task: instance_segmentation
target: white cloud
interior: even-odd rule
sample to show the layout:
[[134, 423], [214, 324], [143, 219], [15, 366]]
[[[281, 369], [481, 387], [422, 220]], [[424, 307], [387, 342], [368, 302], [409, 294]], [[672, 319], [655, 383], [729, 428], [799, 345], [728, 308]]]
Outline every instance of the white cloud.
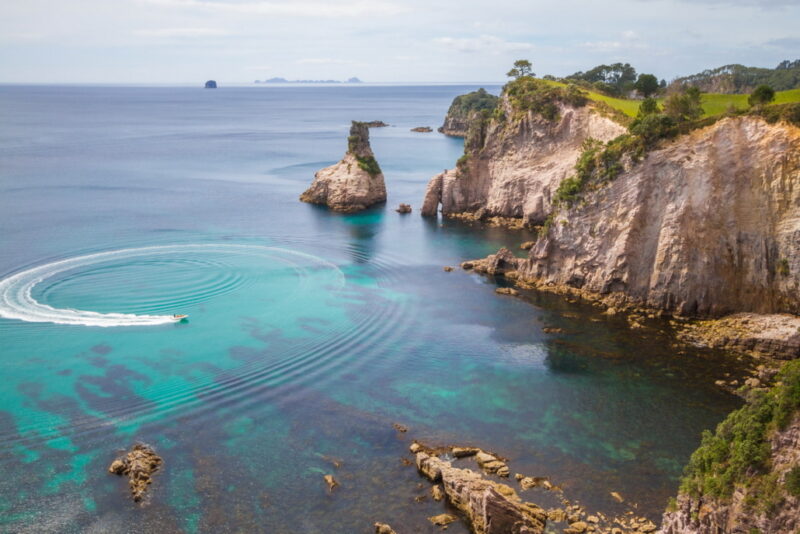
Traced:
[[164, 7], [232, 13], [236, 14], [286, 16], [297, 17], [334, 17], [385, 16], [395, 15], [407, 11], [404, 7], [386, 0], [346, 0], [323, 2], [300, 0], [278, 2], [262, 1], [230, 1], [208, 0], [139, 0], [148, 3]]
[[356, 63], [355, 61], [346, 59], [324, 58], [304, 58], [296, 61], [297, 64], [345, 64], [350, 65]]
[[529, 51], [534, 48], [532, 44], [524, 42], [517, 42], [507, 41], [498, 37], [490, 35], [483, 35], [473, 38], [463, 38], [441, 37], [434, 39], [435, 42], [446, 47], [455, 49], [460, 52], [488, 52], [496, 54], [511, 52], [516, 52]]
[[220, 36], [228, 35], [231, 33], [223, 29], [207, 28], [154, 28], [152, 29], [143, 29], [133, 31], [134, 35], [145, 37], [197, 37]]

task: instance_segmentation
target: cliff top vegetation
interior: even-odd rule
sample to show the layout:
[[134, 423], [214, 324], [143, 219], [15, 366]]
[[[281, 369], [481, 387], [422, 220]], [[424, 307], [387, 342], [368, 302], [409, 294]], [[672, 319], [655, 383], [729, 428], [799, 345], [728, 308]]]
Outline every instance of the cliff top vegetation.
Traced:
[[692, 455], [681, 484], [681, 492], [695, 497], [703, 495], [721, 499], [729, 498], [737, 486], [747, 488], [750, 497], [746, 504], [758, 511], [769, 512], [772, 507], [778, 505], [784, 493], [794, 494], [800, 489], [797, 485], [799, 466], [794, 467], [784, 484], [779, 484], [777, 474], [772, 470], [771, 459], [770, 436], [792, 424], [800, 414], [800, 359], [786, 363], [777, 377], [776, 385], [772, 389], [751, 391], [747, 404], [731, 414], [717, 427], [715, 432], [704, 431], [701, 445]]

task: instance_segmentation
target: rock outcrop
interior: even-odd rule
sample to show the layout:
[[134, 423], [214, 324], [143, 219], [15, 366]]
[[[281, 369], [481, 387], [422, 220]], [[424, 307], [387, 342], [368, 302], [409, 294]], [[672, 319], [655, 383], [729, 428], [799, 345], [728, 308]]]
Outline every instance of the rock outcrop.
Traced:
[[467, 516], [473, 532], [477, 534], [539, 534], [543, 532], [547, 521], [547, 513], [535, 504], [522, 501], [514, 489], [509, 486], [489, 480], [472, 470], [453, 467], [451, 463], [431, 454], [427, 451], [421, 450], [416, 453], [416, 465], [421, 474], [433, 482], [441, 482], [448, 501]]
[[541, 286], [566, 286], [633, 304], [688, 315], [719, 315], [742, 311], [762, 313], [800, 313], [800, 182], [800, 128], [783, 123], [771, 125], [757, 117], [726, 118], [710, 126], [683, 136], [647, 154], [642, 163], [631, 165], [612, 182], [587, 193], [575, 207], [558, 211], [547, 231], [530, 250], [530, 258], [519, 266], [520, 276]]
[[480, 213], [480, 218], [497, 216], [522, 219], [525, 224], [541, 224], [551, 211], [553, 193], [562, 180], [572, 175], [584, 140], [591, 138], [607, 141], [627, 131], [623, 126], [598, 113], [590, 106], [576, 107], [560, 103], [558, 120], [552, 121], [532, 112], [517, 115], [505, 97], [501, 104], [505, 108], [506, 120], [491, 119], [483, 126], [484, 130], [468, 141], [464, 156], [455, 169], [446, 171], [432, 178], [426, 191], [422, 212], [424, 216], [434, 216], [440, 203], [444, 215], [454, 215], [466, 212]]
[[129, 480], [129, 485], [132, 497], [135, 502], [139, 502], [143, 499], [148, 488], [152, 481], [152, 474], [158, 470], [164, 461], [160, 458], [150, 446], [143, 444], [135, 444], [131, 450], [123, 456], [116, 459], [112, 462], [108, 469], [110, 473], [122, 476], [127, 476]]
[[348, 149], [343, 159], [338, 163], [318, 171], [312, 184], [299, 198], [304, 202], [326, 205], [334, 211], [347, 212], [359, 211], [378, 203], [385, 202], [387, 197], [384, 177], [369, 144], [369, 126], [365, 123], [353, 121], [348, 139]]
[[420, 133], [430, 133], [433, 131], [431, 127], [426, 126], [422, 126], [420, 127], [415, 127], [410, 130], [410, 131]]

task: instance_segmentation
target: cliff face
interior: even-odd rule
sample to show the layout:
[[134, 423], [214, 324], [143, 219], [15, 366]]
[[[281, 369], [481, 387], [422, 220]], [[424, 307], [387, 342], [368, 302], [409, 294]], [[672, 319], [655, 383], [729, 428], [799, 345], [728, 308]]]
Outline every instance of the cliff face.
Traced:
[[369, 132], [367, 123], [353, 121], [348, 139], [348, 149], [343, 159], [337, 164], [324, 168], [317, 172], [311, 185], [300, 197], [300, 201], [326, 205], [334, 211], [351, 212], [362, 210], [374, 204], [386, 201], [386, 191], [384, 178], [369, 144]]
[[540, 238], [520, 267], [520, 275], [539, 284], [568, 286], [603, 295], [615, 293], [630, 303], [682, 313], [719, 315], [736, 311], [800, 313], [800, 129], [784, 124], [770, 125], [756, 117], [726, 118], [713, 125], [681, 137], [648, 154], [642, 162], [621, 173], [613, 182], [585, 195], [579, 206], [559, 212], [545, 236]]
[[[520, 119], [488, 120], [482, 135], [477, 136], [473, 146], [468, 146], [466, 162], [459, 165], [457, 169], [447, 171], [432, 178], [424, 200], [423, 215], [434, 216], [439, 203], [442, 207], [442, 213], [446, 215], [479, 211], [481, 216], [492, 216], [522, 218], [528, 225], [542, 222], [552, 209], [552, 196], [561, 181], [574, 173], [574, 165], [585, 139], [592, 137], [606, 142], [625, 132], [624, 127], [597, 113], [590, 107], [573, 107], [561, 104], [559, 108], [559, 119], [550, 121], [530, 111]], [[506, 100], [502, 103], [509, 118], [515, 115]]]

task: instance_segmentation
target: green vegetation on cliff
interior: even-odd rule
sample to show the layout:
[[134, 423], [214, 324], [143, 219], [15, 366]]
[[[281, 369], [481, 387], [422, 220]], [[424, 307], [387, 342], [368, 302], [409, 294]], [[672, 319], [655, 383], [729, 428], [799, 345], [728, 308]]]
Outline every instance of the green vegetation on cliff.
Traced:
[[586, 92], [573, 85], [558, 85], [528, 76], [523, 76], [506, 84], [503, 90], [515, 112], [524, 113], [530, 111], [540, 115], [549, 120], [553, 121], [557, 119], [559, 115], [558, 103], [563, 103], [575, 107], [580, 107], [586, 105], [588, 101]]
[[[767, 391], [757, 390], [751, 393], [745, 406], [729, 415], [716, 429], [714, 433], [707, 431], [703, 433], [701, 446], [693, 453], [686, 468], [680, 492], [693, 497], [706, 496], [724, 500], [730, 497], [738, 485], [748, 490], [747, 505], [764, 512], [778, 503], [783, 489], [791, 493], [800, 490], [800, 473], [788, 476], [784, 488], [777, 484], [777, 477], [771, 470], [771, 452], [769, 439], [773, 432], [783, 430], [800, 412], [800, 359], [786, 363], [776, 379], [776, 385]], [[792, 473], [800, 468], [795, 466]]]
[[466, 119], [474, 112], [480, 112], [485, 111], [492, 112], [497, 106], [500, 99], [496, 96], [488, 93], [485, 89], [481, 88], [475, 91], [458, 96], [454, 99], [448, 111], [448, 117]]

